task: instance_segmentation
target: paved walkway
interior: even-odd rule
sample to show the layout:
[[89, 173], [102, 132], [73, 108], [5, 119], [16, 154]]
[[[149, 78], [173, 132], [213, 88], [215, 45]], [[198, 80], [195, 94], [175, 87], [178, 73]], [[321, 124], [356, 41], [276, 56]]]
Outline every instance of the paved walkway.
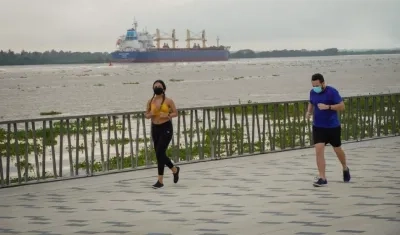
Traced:
[[199, 234], [245, 234], [249, 235], [266, 234], [270, 235], [287, 234], [369, 234], [373, 235], [400, 234], [400, 137], [344, 145], [352, 175], [352, 183], [343, 184], [341, 168], [331, 149], [327, 149], [327, 166], [328, 186], [323, 188], [313, 188], [312, 183], [316, 174], [316, 167], [314, 162], [313, 149], [309, 149], [186, 165], [182, 166], [181, 181], [175, 185], [170, 174], [166, 177], [164, 189], [156, 190], [149, 187], [155, 180], [156, 169], [44, 184], [4, 189], [0, 189], [0, 234], [46, 235], [55, 234], [180, 234], [184, 235]]

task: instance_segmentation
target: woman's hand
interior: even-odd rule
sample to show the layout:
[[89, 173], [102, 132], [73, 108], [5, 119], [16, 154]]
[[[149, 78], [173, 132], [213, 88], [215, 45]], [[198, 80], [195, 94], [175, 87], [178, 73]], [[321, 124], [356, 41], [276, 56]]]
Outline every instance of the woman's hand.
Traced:
[[163, 118], [170, 118], [170, 117], [169, 113], [161, 112], [160, 113], [160, 117]]
[[149, 119], [153, 116], [153, 112], [151, 110], [150, 112], [146, 112], [145, 114], [145, 118], [148, 119]]

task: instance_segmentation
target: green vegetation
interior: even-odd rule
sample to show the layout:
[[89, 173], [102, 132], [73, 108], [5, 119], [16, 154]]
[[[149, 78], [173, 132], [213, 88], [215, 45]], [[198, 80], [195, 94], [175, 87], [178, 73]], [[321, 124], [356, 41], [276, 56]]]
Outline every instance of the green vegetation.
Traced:
[[127, 82], [123, 83], [123, 85], [136, 85], [140, 83], [138, 82]]
[[248, 49], [241, 50], [231, 53], [230, 58], [264, 58], [285, 57], [298, 57], [321, 56], [329, 56], [352, 55], [361, 55], [384, 54], [400, 54], [400, 49], [376, 50], [354, 51], [340, 51], [336, 48], [330, 48], [322, 50], [304, 50], [306, 49], [298, 50], [280, 50], [266, 51], [256, 52], [252, 50]]
[[[111, 55], [106, 52], [83, 52], [57, 51], [53, 50], [44, 52], [33, 52], [21, 51], [19, 54], [11, 50], [5, 51], [0, 50], [0, 65], [32, 65], [55, 64], [77, 64], [100, 63], [107, 63], [111, 61]], [[231, 58], [260, 58], [283, 57], [297, 57], [320, 56], [354, 55], [388, 54], [400, 54], [400, 49], [384, 50], [349, 51], [339, 51], [336, 47], [323, 50], [279, 50], [256, 52], [252, 50], [248, 49], [241, 50], [231, 53]]]
[[[172, 157], [175, 162], [199, 159], [216, 158], [304, 147], [311, 145], [311, 122], [304, 118], [307, 106], [307, 101], [264, 104], [249, 102], [244, 104], [228, 107], [221, 107], [199, 110], [182, 110], [174, 128], [176, 137], [168, 150], [168, 155]], [[146, 126], [146, 138], [143, 137], [143, 131], [142, 114], [132, 116], [128, 124], [127, 118], [107, 117], [92, 117], [77, 121], [46, 121], [46, 126], [38, 128], [34, 131], [14, 130], [14, 125], [9, 125], [4, 129], [0, 129], [0, 153], [3, 166], [5, 166], [5, 156], [10, 156], [15, 166], [20, 168], [22, 177], [26, 175], [26, 180], [34, 180], [38, 178], [57, 177], [59, 172], [46, 172], [40, 167], [33, 163], [35, 154], [41, 162], [43, 158], [53, 156], [43, 156], [45, 147], [53, 151], [60, 149], [59, 143], [62, 137], [65, 143], [69, 135], [71, 146], [61, 146], [72, 154], [73, 162], [73, 172], [84, 171], [90, 174], [97, 172], [150, 165], [156, 162], [155, 154], [151, 146], [149, 128]], [[366, 97], [352, 97], [345, 100], [346, 110], [340, 114], [342, 125], [342, 137], [344, 141], [351, 140], [359, 140], [384, 135], [399, 134], [400, 126], [399, 112], [400, 108], [400, 94], [394, 95], [381, 95]], [[92, 162], [92, 153], [99, 156], [100, 143], [102, 143], [103, 160], [96, 159]], [[78, 153], [82, 156], [88, 156], [87, 160], [76, 162], [75, 158]], [[118, 148], [117, 154], [107, 155], [108, 148], [113, 149]], [[63, 159], [69, 159], [69, 153], [64, 154]], [[26, 162], [25, 155], [29, 155], [30, 163]], [[18, 179], [11, 179], [11, 182], [18, 182]], [[129, 124], [132, 130], [129, 134]], [[78, 135], [79, 141], [75, 139]]]
[[185, 80], [182, 79], [171, 79], [168, 81], [175, 82], [180, 82]]
[[63, 113], [56, 111], [51, 111], [49, 112], [41, 112], [40, 114], [41, 116], [54, 115], [58, 115]]
[[16, 53], [13, 51], [10, 50], [6, 51], [0, 51], [0, 65], [32, 65], [55, 64], [76, 64], [99, 63], [106, 63], [110, 61], [110, 54], [108, 53], [94, 52], [96, 53], [86, 52], [57, 51], [53, 50], [44, 52], [33, 52], [21, 51], [20, 53]]
[[[18, 155], [23, 156], [26, 154], [33, 154], [35, 146], [33, 142], [34, 137], [36, 140], [36, 150], [40, 156], [43, 147], [50, 147], [57, 144], [57, 137], [69, 135], [71, 136], [88, 134], [92, 134], [93, 130], [96, 132], [100, 131], [108, 130], [107, 124], [109, 119], [97, 117], [98, 118], [90, 118], [73, 122], [67, 121], [58, 122], [46, 121], [46, 126], [33, 130], [29, 128], [27, 133], [25, 130], [16, 130], [10, 125], [10, 131], [0, 128], [0, 155], [5, 156], [7, 152], [7, 138], [12, 143], [9, 147], [8, 151], [10, 156], [14, 157]], [[110, 132], [118, 131], [122, 131], [122, 122], [110, 119]], [[72, 144], [70, 149], [76, 148]], [[24, 147], [27, 142], [28, 148]], [[126, 130], [125, 126], [124, 130]]]
[[[190, 140], [198, 132], [203, 140], [197, 140], [193, 142], [191, 147], [183, 144], [171, 146], [168, 150], [169, 156], [175, 156], [175, 161], [181, 161], [190, 160], [195, 156], [202, 158], [211, 156], [211, 150], [214, 149], [216, 156], [230, 156], [264, 151], [300, 147], [304, 147], [310, 144], [310, 123], [303, 118], [307, 107], [307, 103], [300, 102], [292, 103], [280, 103], [267, 105], [248, 102], [250, 104], [228, 108], [224, 108], [213, 110], [220, 116], [221, 123], [218, 128], [215, 127], [216, 123], [214, 118], [213, 128], [209, 128], [199, 127], [199, 129], [191, 129], [187, 128], [177, 135], [185, 135]], [[342, 122], [347, 126], [347, 132], [343, 130], [343, 139], [348, 140], [360, 138], [365, 138], [367, 134], [372, 135], [376, 132], [383, 129], [387, 126], [391, 128], [390, 124], [381, 123], [376, 125], [375, 129], [371, 129], [373, 123], [365, 123], [363, 129], [358, 129], [357, 125], [350, 124], [360, 117], [360, 113], [354, 112], [354, 107], [363, 107], [367, 107], [362, 115], [363, 119], [367, 119], [367, 114], [376, 103], [383, 102], [384, 107], [389, 107], [389, 99], [379, 97], [375, 99], [366, 100], [369, 106], [365, 106], [365, 99], [350, 99], [345, 103], [353, 110], [352, 114], [342, 118]], [[125, 167], [138, 166], [144, 165], [146, 156], [143, 148], [138, 155], [138, 164], [131, 161], [136, 159], [129, 155], [124, 161]], [[154, 151], [150, 151], [149, 164], [155, 163]], [[117, 169], [116, 163], [109, 166], [109, 170]], [[257, 121], [261, 123], [264, 117], [265, 123], [265, 129], [262, 128], [262, 123], [257, 124]], [[114, 157], [113, 162], [118, 162], [117, 159], [121, 161], [121, 157]], [[254, 117], [254, 123], [249, 122], [249, 117]], [[385, 108], [376, 108], [378, 114]], [[102, 171], [101, 164], [95, 164], [99, 167], [97, 170]], [[387, 118], [388, 114], [380, 113], [381, 117], [382, 116]], [[228, 119], [234, 121], [231, 128]], [[400, 123], [397, 121], [397, 127], [400, 127]], [[86, 163], [82, 163], [81, 167], [84, 167]], [[393, 96], [392, 102], [396, 101]], [[250, 133], [254, 133], [254, 138]], [[359, 108], [358, 111], [364, 110]]]

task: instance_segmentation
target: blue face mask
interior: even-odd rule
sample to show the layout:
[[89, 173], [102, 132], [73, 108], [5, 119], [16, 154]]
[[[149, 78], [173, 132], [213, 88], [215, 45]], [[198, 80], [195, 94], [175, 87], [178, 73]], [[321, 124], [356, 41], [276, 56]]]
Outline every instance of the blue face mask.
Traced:
[[319, 86], [315, 87], [313, 87], [313, 91], [317, 93], [320, 93], [322, 90], [323, 89]]

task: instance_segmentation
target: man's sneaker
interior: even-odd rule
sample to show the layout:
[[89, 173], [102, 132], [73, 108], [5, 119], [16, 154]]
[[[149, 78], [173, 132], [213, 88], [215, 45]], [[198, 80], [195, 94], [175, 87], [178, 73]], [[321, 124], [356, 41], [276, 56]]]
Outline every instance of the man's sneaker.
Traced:
[[327, 185], [327, 181], [325, 178], [325, 180], [321, 178], [320, 178], [315, 182], [313, 183], [314, 187], [321, 187]]
[[177, 172], [175, 173], [173, 173], [173, 179], [174, 183], [177, 183], [179, 179], [179, 177], [180, 167], [175, 167], [177, 168]]
[[163, 187], [164, 185], [157, 180], [157, 182], [153, 185], [153, 189], [154, 187], [155, 189]]
[[351, 178], [350, 171], [348, 167], [347, 168], [346, 170], [343, 170], [343, 181], [345, 182], [349, 182]]

